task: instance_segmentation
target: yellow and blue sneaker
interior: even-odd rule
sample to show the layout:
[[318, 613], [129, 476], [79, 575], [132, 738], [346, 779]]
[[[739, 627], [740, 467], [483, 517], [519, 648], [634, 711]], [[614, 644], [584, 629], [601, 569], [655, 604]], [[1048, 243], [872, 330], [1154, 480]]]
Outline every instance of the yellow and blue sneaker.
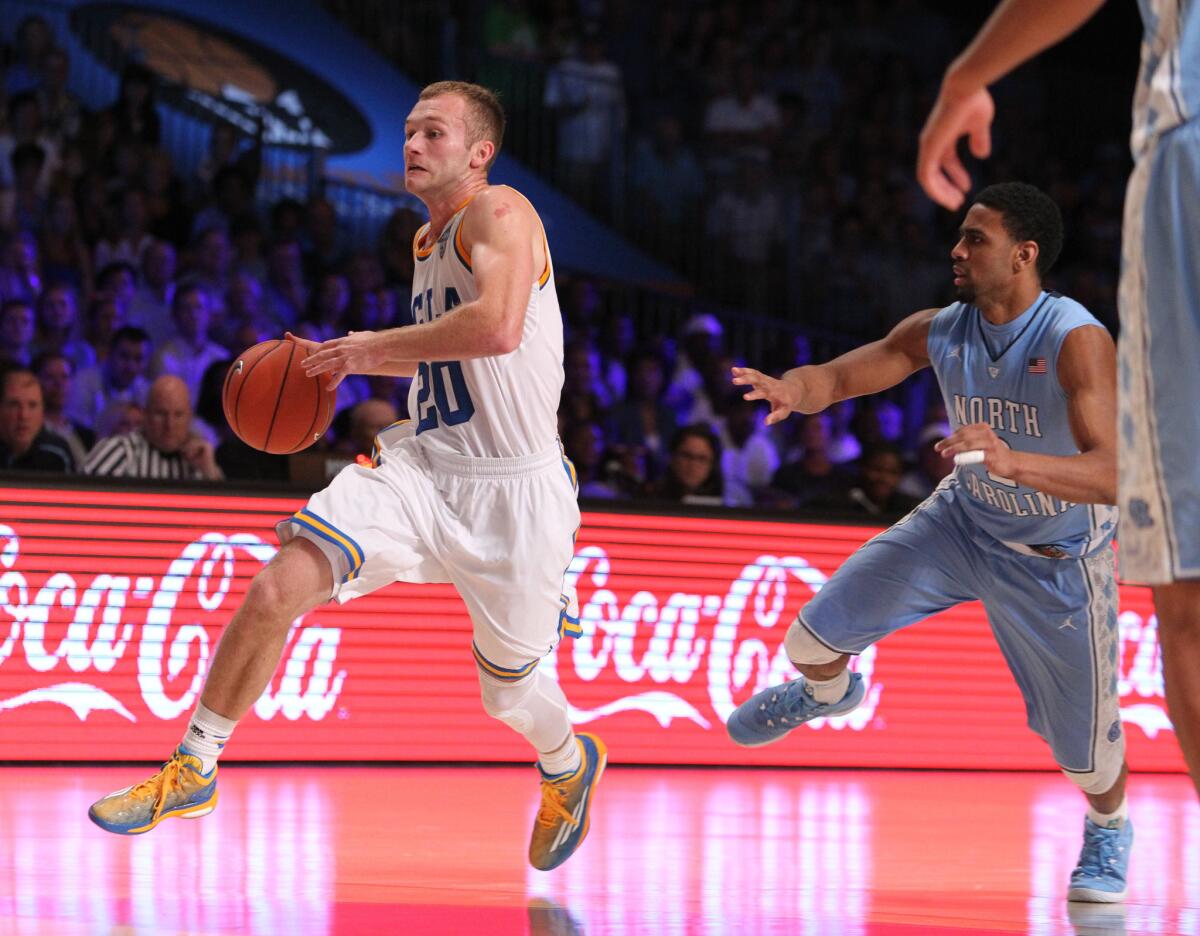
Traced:
[[569, 774], [547, 775], [540, 768], [542, 801], [535, 821], [529, 849], [529, 861], [536, 869], [548, 871], [559, 866], [576, 851], [587, 834], [590, 821], [590, 801], [607, 762], [607, 749], [599, 738], [589, 733], [580, 733], [576, 738], [581, 754], [581, 765]]
[[198, 818], [213, 811], [217, 803], [217, 766], [208, 774], [202, 773], [202, 761], [179, 746], [158, 773], [143, 782], [107, 795], [92, 805], [89, 810], [89, 818], [104, 830], [117, 834], [132, 835], [147, 832], [168, 817]]

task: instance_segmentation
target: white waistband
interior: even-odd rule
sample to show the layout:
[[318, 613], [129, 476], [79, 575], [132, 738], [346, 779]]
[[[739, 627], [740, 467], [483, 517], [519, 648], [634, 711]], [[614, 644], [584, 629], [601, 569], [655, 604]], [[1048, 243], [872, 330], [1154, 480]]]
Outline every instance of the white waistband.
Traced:
[[555, 464], [561, 464], [563, 453], [557, 444], [540, 452], [529, 455], [516, 457], [473, 457], [431, 448], [422, 448], [431, 468], [461, 477], [476, 478], [515, 478], [536, 474]]

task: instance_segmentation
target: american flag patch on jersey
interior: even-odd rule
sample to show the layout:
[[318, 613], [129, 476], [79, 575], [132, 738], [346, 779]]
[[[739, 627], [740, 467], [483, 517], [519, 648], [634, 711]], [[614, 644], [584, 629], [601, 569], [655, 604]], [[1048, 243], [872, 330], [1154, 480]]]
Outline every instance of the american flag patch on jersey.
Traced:
[[1044, 357], [1028, 358], [1027, 371], [1032, 374], [1047, 374], [1047, 363]]

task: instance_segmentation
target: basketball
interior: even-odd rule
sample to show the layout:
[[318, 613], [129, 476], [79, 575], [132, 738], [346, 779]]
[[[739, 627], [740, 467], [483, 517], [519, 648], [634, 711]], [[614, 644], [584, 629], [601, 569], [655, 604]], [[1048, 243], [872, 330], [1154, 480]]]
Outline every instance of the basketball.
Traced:
[[238, 437], [253, 448], [273, 454], [289, 454], [301, 451], [316, 442], [327, 430], [334, 414], [336, 391], [326, 389], [324, 377], [310, 377], [302, 370], [302, 363], [309, 353], [306, 348], [290, 340], [274, 339], [255, 344], [238, 357], [229, 368], [222, 390], [223, 409], [228, 423]]

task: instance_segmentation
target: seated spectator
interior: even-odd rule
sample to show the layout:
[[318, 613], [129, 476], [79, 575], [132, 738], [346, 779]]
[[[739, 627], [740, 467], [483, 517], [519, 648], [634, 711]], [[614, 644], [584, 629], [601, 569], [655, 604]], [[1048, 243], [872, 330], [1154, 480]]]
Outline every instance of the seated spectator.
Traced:
[[7, 192], [0, 190], [0, 228], [7, 229], [19, 228], [39, 235], [46, 223], [48, 202], [46, 195], [37, 185], [45, 160], [45, 156], [40, 146], [34, 143], [21, 143], [12, 151], [11, 166], [13, 178], [13, 188]]
[[133, 265], [119, 259], [99, 269], [96, 283], [97, 293], [112, 299], [116, 303], [121, 323], [131, 322], [130, 314], [137, 287], [137, 275]]
[[177, 376], [165, 375], [156, 379], [150, 389], [143, 428], [104, 439], [95, 446], [84, 465], [85, 473], [98, 476], [153, 479], [223, 480], [223, 473], [217, 464], [212, 444], [191, 431], [192, 409], [186, 385]]
[[794, 506], [802, 506], [810, 502], [826, 500], [836, 497], [844, 486], [845, 478], [829, 456], [830, 416], [826, 413], [816, 413], [797, 417], [802, 420], [799, 435], [801, 452], [798, 458], [785, 464], [777, 470], [772, 481], [772, 487], [786, 495]]
[[778, 453], [763, 420], [765, 409], [762, 403], [745, 399], [743, 391], [737, 390], [728, 397], [720, 424], [720, 435], [723, 447], [722, 470], [726, 486], [726, 501], [731, 504], [749, 506], [770, 484], [780, 462]]
[[69, 55], [60, 47], [52, 47], [46, 54], [43, 84], [36, 92], [46, 134], [61, 145], [64, 141], [76, 138], [80, 132], [83, 116], [83, 107], [78, 97], [68, 89], [70, 66]]
[[675, 370], [666, 392], [666, 403], [675, 410], [680, 424], [687, 425], [698, 422], [710, 422], [715, 414], [715, 407], [707, 392], [705, 375], [711, 372], [714, 360], [723, 355], [723, 327], [718, 319], [710, 313], [698, 313], [691, 316], [684, 325], [682, 337], [682, 350], [677, 356]]
[[714, 97], [708, 107], [704, 120], [704, 130], [709, 146], [713, 171], [723, 174], [732, 170], [735, 158], [747, 155], [761, 162], [768, 161], [770, 154], [770, 147], [779, 129], [780, 113], [773, 96], [760, 89], [755, 66], [747, 59], [738, 64], [731, 87], [725, 92]]
[[66, 406], [70, 396], [75, 369], [72, 361], [61, 352], [52, 350], [41, 353], [34, 361], [33, 370], [42, 388], [44, 422], [47, 429], [61, 437], [69, 447], [75, 466], [82, 466], [88, 452], [95, 443], [96, 436], [92, 428], [73, 421], [66, 415]]
[[74, 372], [93, 366], [96, 362], [95, 351], [88, 342], [78, 336], [78, 310], [76, 292], [66, 283], [54, 283], [47, 287], [40, 297], [38, 308], [38, 323], [36, 347], [38, 353], [52, 352], [62, 354], [70, 360]]
[[620, 145], [626, 122], [625, 91], [620, 68], [606, 58], [603, 38], [596, 23], [587, 23], [584, 28], [577, 54], [570, 54], [549, 69], [546, 76], [543, 104], [557, 118], [557, 185], [585, 207], [601, 213], [607, 213], [609, 173], [614, 153]]
[[4, 78], [4, 91], [10, 96], [37, 90], [45, 81], [47, 59], [54, 47], [54, 36], [49, 24], [44, 16], [37, 14], [28, 14], [21, 19], [16, 28], [12, 62], [8, 63]]
[[845, 513], [887, 517], [901, 516], [917, 506], [920, 500], [898, 492], [898, 485], [904, 469], [902, 454], [896, 446], [884, 443], [866, 449], [859, 462], [857, 477], [841, 495], [813, 501], [810, 506]]
[[286, 329], [293, 328], [302, 317], [307, 306], [308, 294], [303, 278], [301, 249], [298, 241], [293, 239], [276, 240], [270, 247], [267, 258], [268, 274], [263, 297], [263, 310], [267, 321], [280, 333]]
[[81, 231], [74, 199], [68, 193], [55, 191], [51, 194], [48, 205], [46, 222], [41, 233], [43, 272], [49, 282], [59, 281], [68, 283], [85, 295], [90, 295], [93, 279], [93, 268], [88, 250]]
[[137, 62], [131, 62], [125, 66], [121, 77], [117, 101], [108, 109], [115, 121], [116, 139], [155, 146], [160, 142], [161, 124], [155, 101], [155, 75], [147, 66]]
[[153, 345], [158, 346], [170, 338], [173, 333], [171, 312], [175, 289], [174, 282], [177, 258], [175, 249], [170, 243], [163, 240], [152, 240], [141, 256], [142, 280], [133, 297], [129, 311], [129, 323], [143, 328], [150, 336]]
[[721, 449], [718, 438], [709, 426], [701, 423], [685, 427], [677, 432], [672, 442], [667, 470], [663, 477], [647, 486], [644, 491], [644, 497], [700, 506], [719, 506], [725, 503], [725, 488], [720, 467]]
[[350, 302], [350, 291], [348, 282], [345, 276], [334, 272], [326, 272], [319, 279], [317, 289], [313, 292], [306, 320], [298, 326], [297, 333], [306, 338], [321, 342], [346, 335], [346, 318]]
[[11, 299], [4, 302], [0, 309], [0, 365], [14, 365], [24, 368], [28, 368], [33, 357], [35, 329], [35, 316], [31, 302], [20, 299]]
[[208, 332], [211, 313], [209, 291], [198, 282], [179, 284], [175, 291], [172, 303], [172, 313], [175, 329], [174, 336], [162, 344], [154, 355], [151, 372], [155, 376], [170, 374], [180, 377], [188, 387], [189, 399], [199, 398], [201, 380], [207, 368], [214, 362], [229, 359], [231, 352], [208, 339]]
[[605, 465], [604, 436], [600, 426], [593, 422], [583, 422], [572, 425], [563, 441], [565, 453], [574, 466], [577, 477], [579, 497], [611, 499], [622, 496], [621, 492], [605, 478]]
[[0, 301], [19, 299], [34, 304], [43, 288], [44, 280], [41, 270], [37, 241], [33, 234], [27, 231], [18, 231], [9, 237], [4, 247], [2, 262], [0, 262]]
[[395, 406], [387, 400], [369, 398], [356, 403], [350, 410], [346, 435], [332, 448], [335, 453], [351, 458], [363, 458], [369, 460], [372, 456], [376, 438], [380, 432], [398, 421], [398, 415]]
[[78, 373], [72, 397], [67, 410], [71, 419], [99, 430], [105, 410], [126, 402], [133, 402], [145, 406], [150, 385], [146, 377], [150, 356], [150, 341], [144, 330], [133, 326], [123, 326], [113, 334], [109, 352], [104, 362]]
[[23, 144], [34, 144], [41, 150], [43, 159], [40, 172], [36, 182], [36, 189], [42, 195], [46, 195], [50, 188], [50, 184], [59, 167], [59, 149], [54, 139], [44, 132], [40, 105], [34, 92], [28, 91], [13, 95], [8, 101], [8, 125], [0, 134], [0, 189], [11, 189], [14, 184], [12, 157], [16, 149]]
[[665, 467], [667, 459], [667, 447], [677, 431], [676, 412], [664, 402], [665, 364], [661, 356], [651, 351], [641, 351], [631, 359], [628, 397], [614, 407], [610, 420], [610, 434], [613, 442], [627, 449], [644, 451], [647, 463], [646, 469], [652, 477], [657, 477]]
[[219, 445], [232, 435], [225, 417], [222, 397], [225, 379], [234, 359], [229, 357], [209, 363], [202, 376], [194, 410], [192, 426], [193, 432], [210, 442], [218, 451], [218, 463], [220, 458]]
[[911, 497], [921, 499], [928, 497], [941, 481], [955, 469], [953, 457], [944, 455], [935, 449], [935, 444], [950, 435], [952, 430], [947, 423], [935, 423], [924, 426], [918, 437], [917, 464], [910, 470], [904, 474], [898, 486], [898, 492]]
[[94, 268], [102, 269], [118, 261], [126, 263], [136, 270], [146, 249], [154, 240], [147, 228], [148, 220], [144, 192], [132, 187], [115, 193], [110, 197], [108, 209], [108, 222], [106, 236], [97, 243], [94, 254]]
[[63, 472], [75, 471], [75, 464], [67, 443], [44, 426], [43, 402], [41, 387], [36, 377], [31, 371], [21, 368], [13, 368], [4, 372], [0, 379], [0, 468], [15, 470], [37, 470]]
[[655, 120], [652, 138], [642, 138], [635, 147], [630, 182], [635, 194], [651, 209], [647, 220], [656, 226], [655, 244], [665, 248], [669, 247], [668, 239], [683, 236], [683, 225], [690, 220], [705, 190], [703, 173], [698, 160], [684, 141], [682, 124], [677, 116], [665, 113]]
[[305, 247], [302, 260], [307, 279], [312, 281], [326, 273], [338, 269], [346, 258], [347, 252], [336, 209], [328, 199], [316, 196], [307, 203], [305, 215]]

